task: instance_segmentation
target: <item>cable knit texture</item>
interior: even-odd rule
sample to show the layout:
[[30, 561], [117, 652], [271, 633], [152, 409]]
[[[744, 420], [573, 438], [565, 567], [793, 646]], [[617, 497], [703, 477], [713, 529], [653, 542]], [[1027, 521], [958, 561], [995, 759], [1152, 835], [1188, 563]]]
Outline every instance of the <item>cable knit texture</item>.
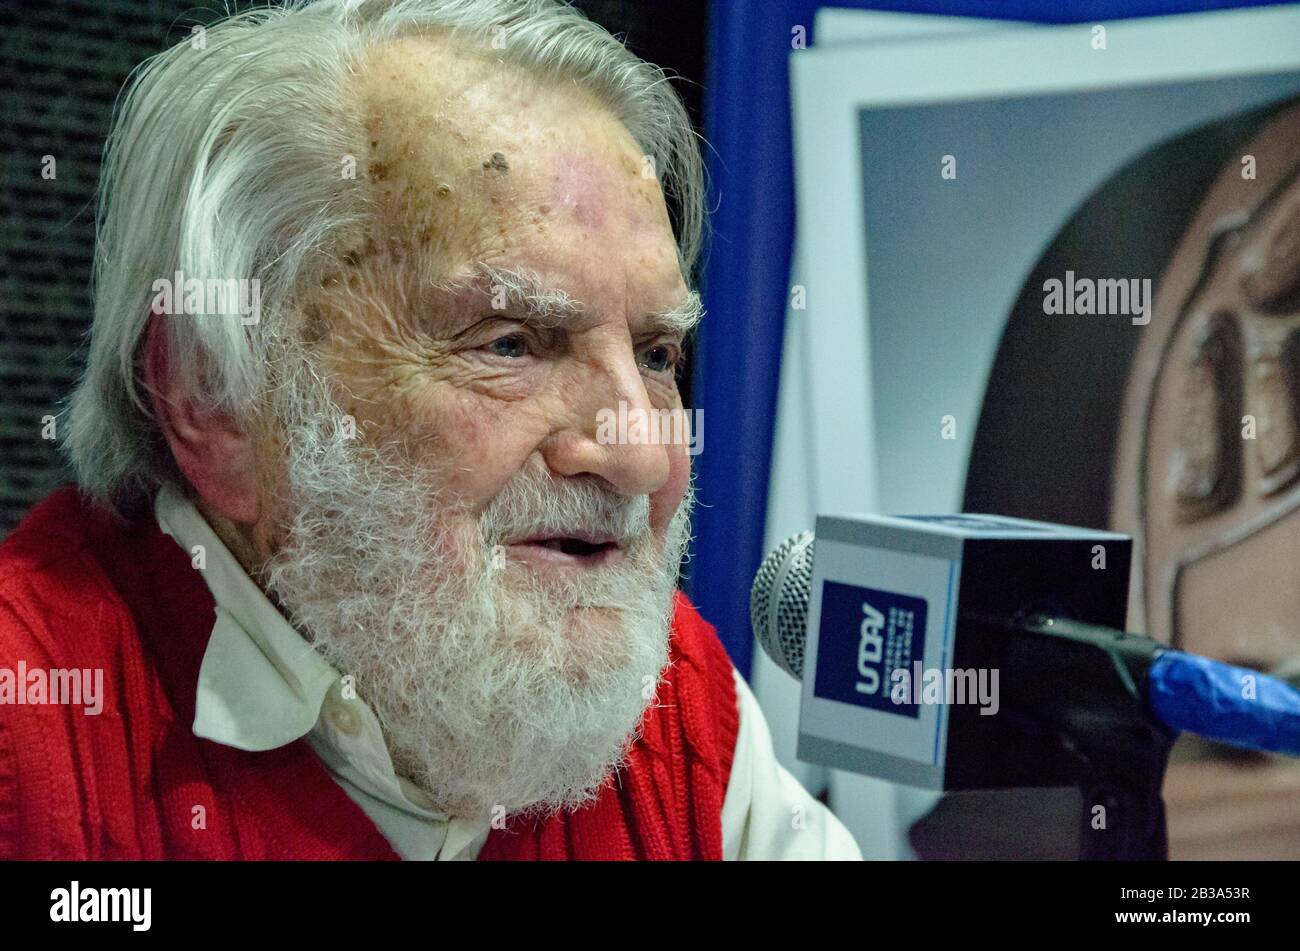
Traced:
[[[103, 711], [89, 717], [79, 705], [0, 705], [0, 858], [69, 859], [397, 859], [387, 840], [331, 776], [304, 739], [268, 752], [246, 752], [195, 737], [191, 730], [199, 668], [215, 620], [213, 597], [187, 554], [147, 516], [125, 524], [84, 501], [74, 487], [64, 487], [40, 503], [0, 547], [0, 669], [102, 668]], [[515, 816], [490, 834], [479, 859], [721, 859], [721, 815], [739, 724], [732, 666], [714, 631], [680, 592], [676, 598], [669, 667], [624, 768], [612, 776], [589, 806], [540, 821]]]

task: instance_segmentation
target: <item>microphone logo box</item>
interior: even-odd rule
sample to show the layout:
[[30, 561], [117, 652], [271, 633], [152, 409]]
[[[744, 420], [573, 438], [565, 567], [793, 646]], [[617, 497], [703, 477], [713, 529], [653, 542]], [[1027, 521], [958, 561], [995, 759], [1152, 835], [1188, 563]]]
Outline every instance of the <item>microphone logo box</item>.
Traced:
[[839, 633], [822, 641], [823, 649], [818, 652], [814, 691], [817, 697], [856, 705], [916, 719], [920, 709], [910, 689], [896, 689], [895, 671], [902, 670], [910, 675], [914, 662], [923, 662], [928, 603], [923, 599], [893, 592], [828, 581], [823, 586], [820, 631]]
[[[1084, 622], [1121, 628], [1125, 619], [1131, 540], [1120, 534], [1013, 518], [966, 513], [933, 516], [819, 515], [808, 605], [808, 624], [797, 749], [799, 759], [931, 790], [982, 788], [1002, 779], [994, 770], [1005, 750], [1001, 732], [1009, 720], [985, 699], [978, 675], [987, 672], [986, 686], [1004, 663], [1003, 642], [960, 618], [1009, 617], [1026, 610], [1051, 610]], [[1106, 552], [1105, 570], [1098, 567], [1097, 548]]]

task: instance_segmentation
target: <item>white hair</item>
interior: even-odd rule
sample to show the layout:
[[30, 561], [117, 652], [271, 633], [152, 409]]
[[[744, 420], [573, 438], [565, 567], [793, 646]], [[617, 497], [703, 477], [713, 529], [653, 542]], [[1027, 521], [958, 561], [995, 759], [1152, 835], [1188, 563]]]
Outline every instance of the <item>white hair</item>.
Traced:
[[84, 492], [118, 512], [167, 482], [186, 489], [159, 429], [141, 374], [142, 346], [157, 282], [179, 273], [201, 279], [237, 277], [260, 282], [257, 323], [200, 315], [168, 324], [168, 360], [194, 405], [247, 421], [270, 385], [276, 346], [288, 338], [285, 316], [312, 271], [340, 252], [339, 241], [369, 220], [373, 210], [363, 182], [342, 175], [344, 157], [365, 154], [364, 120], [349, 85], [358, 56], [379, 44], [402, 37], [441, 31], [490, 48], [496, 57], [542, 78], [574, 84], [596, 96], [650, 158], [675, 217], [680, 265], [690, 281], [704, 230], [704, 180], [699, 145], [685, 109], [663, 70], [636, 57], [604, 29], [559, 0], [294, 0], [283, 6], [250, 10], [203, 29], [138, 67], [119, 103], [106, 147], [100, 186], [93, 282], [95, 311], [85, 371], [68, 404], [62, 440]]

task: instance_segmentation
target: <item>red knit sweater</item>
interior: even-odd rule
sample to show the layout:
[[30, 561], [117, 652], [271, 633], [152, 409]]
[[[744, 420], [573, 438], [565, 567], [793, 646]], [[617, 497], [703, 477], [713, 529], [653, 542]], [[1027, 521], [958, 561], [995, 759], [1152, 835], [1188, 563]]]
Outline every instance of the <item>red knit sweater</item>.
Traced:
[[[266, 753], [242, 751], [195, 737], [191, 730], [199, 668], [214, 621], [214, 600], [186, 554], [147, 517], [126, 525], [87, 504], [69, 486], [42, 501], [0, 547], [0, 669], [99, 668], [103, 669], [103, 710], [89, 717], [79, 705], [0, 705], [0, 858], [69, 859], [397, 859], [385, 838], [327, 771], [304, 739]], [[590, 806], [537, 823], [516, 820], [489, 835], [480, 859], [720, 859], [720, 816], [732, 762], [739, 717], [730, 661], [712, 629], [681, 594], [677, 596], [669, 669], [625, 770], [610, 779]]]

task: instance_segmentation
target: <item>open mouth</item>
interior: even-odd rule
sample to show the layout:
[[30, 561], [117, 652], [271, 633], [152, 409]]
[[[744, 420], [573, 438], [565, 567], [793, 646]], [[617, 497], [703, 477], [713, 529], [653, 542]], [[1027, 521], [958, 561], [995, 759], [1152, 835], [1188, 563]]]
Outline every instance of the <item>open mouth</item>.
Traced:
[[553, 535], [531, 537], [506, 545], [507, 551], [514, 557], [535, 567], [584, 568], [600, 567], [618, 563], [623, 555], [623, 549], [613, 537], [589, 534]]
[[618, 547], [612, 543], [592, 543], [576, 538], [563, 538], [547, 539], [534, 544], [540, 544], [544, 547], [571, 555], [582, 557], [592, 556], [609, 549]]

